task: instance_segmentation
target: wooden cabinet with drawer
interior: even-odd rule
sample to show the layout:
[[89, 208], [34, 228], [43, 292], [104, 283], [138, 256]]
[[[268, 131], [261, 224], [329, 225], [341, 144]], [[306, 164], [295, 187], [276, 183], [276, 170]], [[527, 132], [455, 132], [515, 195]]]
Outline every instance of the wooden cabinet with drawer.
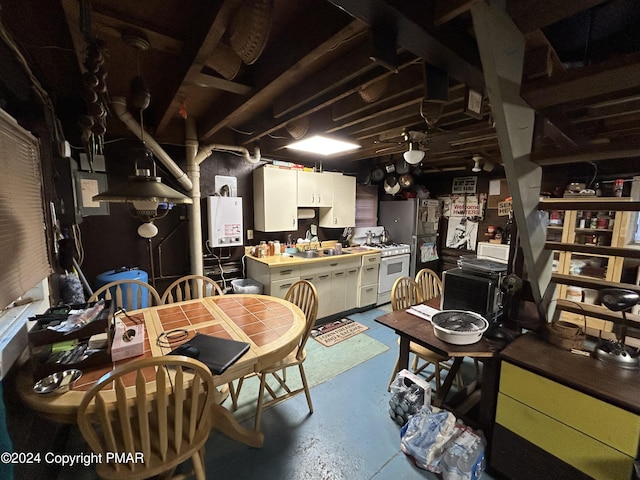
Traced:
[[629, 480], [632, 475], [634, 459], [638, 457], [640, 437], [640, 400], [635, 396], [639, 386], [629, 384], [634, 378], [637, 385], [638, 373], [558, 349], [528, 334], [517, 340], [502, 352], [503, 361], [501, 368], [491, 464], [499, 471], [512, 479], [559, 478], [558, 470], [572, 478], [588, 478]]

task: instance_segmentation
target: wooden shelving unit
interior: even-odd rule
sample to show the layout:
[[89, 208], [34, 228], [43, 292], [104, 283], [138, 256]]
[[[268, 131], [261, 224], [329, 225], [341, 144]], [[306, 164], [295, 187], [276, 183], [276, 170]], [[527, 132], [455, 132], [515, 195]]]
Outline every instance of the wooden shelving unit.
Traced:
[[[620, 288], [632, 290], [640, 293], [640, 285], [622, 282], [625, 261], [640, 261], [640, 247], [629, 242], [634, 230], [635, 212], [640, 211], [640, 202], [628, 198], [575, 197], [569, 198], [540, 200], [539, 209], [550, 212], [556, 212], [553, 216], [556, 220], [561, 217], [562, 225], [548, 225], [545, 249], [554, 251], [557, 270], [552, 275], [552, 281], [558, 285], [556, 311], [560, 313], [560, 319], [587, 326], [587, 333], [596, 336], [613, 330], [613, 325], [622, 321], [622, 315], [617, 312], [612, 312], [603, 306], [575, 299], [570, 293], [577, 287], [580, 291], [584, 289], [599, 290], [605, 288]], [[580, 221], [580, 212], [584, 212], [582, 218], [594, 217], [600, 213], [602, 217], [614, 219], [604, 228]], [[640, 333], [640, 315], [627, 314], [627, 323], [632, 329]]]

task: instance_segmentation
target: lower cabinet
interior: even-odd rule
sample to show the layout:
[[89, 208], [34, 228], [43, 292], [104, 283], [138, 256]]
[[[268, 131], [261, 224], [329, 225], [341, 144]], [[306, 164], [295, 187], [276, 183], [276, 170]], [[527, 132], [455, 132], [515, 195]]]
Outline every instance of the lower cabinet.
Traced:
[[377, 300], [379, 275], [380, 255], [381, 254], [377, 253], [362, 256], [357, 293], [358, 291], [357, 307], [364, 307], [376, 304]]
[[374, 305], [377, 300], [378, 271], [380, 259], [380, 253], [374, 253], [359, 256], [330, 257], [319, 261], [308, 261], [293, 265], [275, 266], [247, 257], [247, 276], [263, 284], [265, 294], [277, 297], [284, 298], [290, 286], [298, 280], [307, 280], [314, 284], [318, 294], [318, 308], [317, 319], [333, 315], [356, 308]]
[[345, 276], [345, 310], [349, 310], [354, 309], [358, 307], [358, 288], [357, 288], [360, 269], [359, 264], [357, 267], [347, 268]]
[[291, 285], [300, 279], [300, 265], [273, 267], [269, 267], [268, 265], [252, 259], [248, 259], [247, 264], [247, 277], [255, 280], [264, 285], [264, 294], [276, 297], [283, 298], [286, 294]]
[[492, 464], [502, 473], [513, 479], [528, 478], [567, 478], [590, 478], [619, 480], [629, 480], [632, 476], [634, 460], [638, 454], [640, 434], [640, 415], [603, 401], [508, 362], [502, 361], [493, 445]]

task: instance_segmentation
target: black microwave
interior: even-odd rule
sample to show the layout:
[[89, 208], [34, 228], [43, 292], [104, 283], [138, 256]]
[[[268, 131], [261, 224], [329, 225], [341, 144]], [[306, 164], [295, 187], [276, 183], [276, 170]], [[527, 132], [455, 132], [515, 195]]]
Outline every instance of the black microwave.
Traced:
[[442, 277], [443, 289], [441, 300], [441, 310], [462, 310], [475, 312], [481, 315], [491, 322], [495, 320], [501, 312], [502, 294], [500, 287], [502, 275], [483, 276], [470, 273], [459, 268], [443, 271]]

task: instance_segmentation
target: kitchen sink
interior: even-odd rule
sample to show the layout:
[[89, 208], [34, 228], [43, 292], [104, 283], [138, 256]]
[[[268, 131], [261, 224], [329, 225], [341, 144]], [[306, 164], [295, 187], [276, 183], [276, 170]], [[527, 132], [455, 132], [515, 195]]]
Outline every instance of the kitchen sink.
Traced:
[[292, 255], [300, 257], [305, 258], [316, 258], [320, 256], [320, 253], [316, 250], [309, 250], [305, 251], [298, 251]]
[[324, 256], [331, 256], [336, 255], [340, 255], [343, 253], [338, 253], [335, 249], [331, 248], [330, 249], [326, 249], [322, 250], [323, 257]]

